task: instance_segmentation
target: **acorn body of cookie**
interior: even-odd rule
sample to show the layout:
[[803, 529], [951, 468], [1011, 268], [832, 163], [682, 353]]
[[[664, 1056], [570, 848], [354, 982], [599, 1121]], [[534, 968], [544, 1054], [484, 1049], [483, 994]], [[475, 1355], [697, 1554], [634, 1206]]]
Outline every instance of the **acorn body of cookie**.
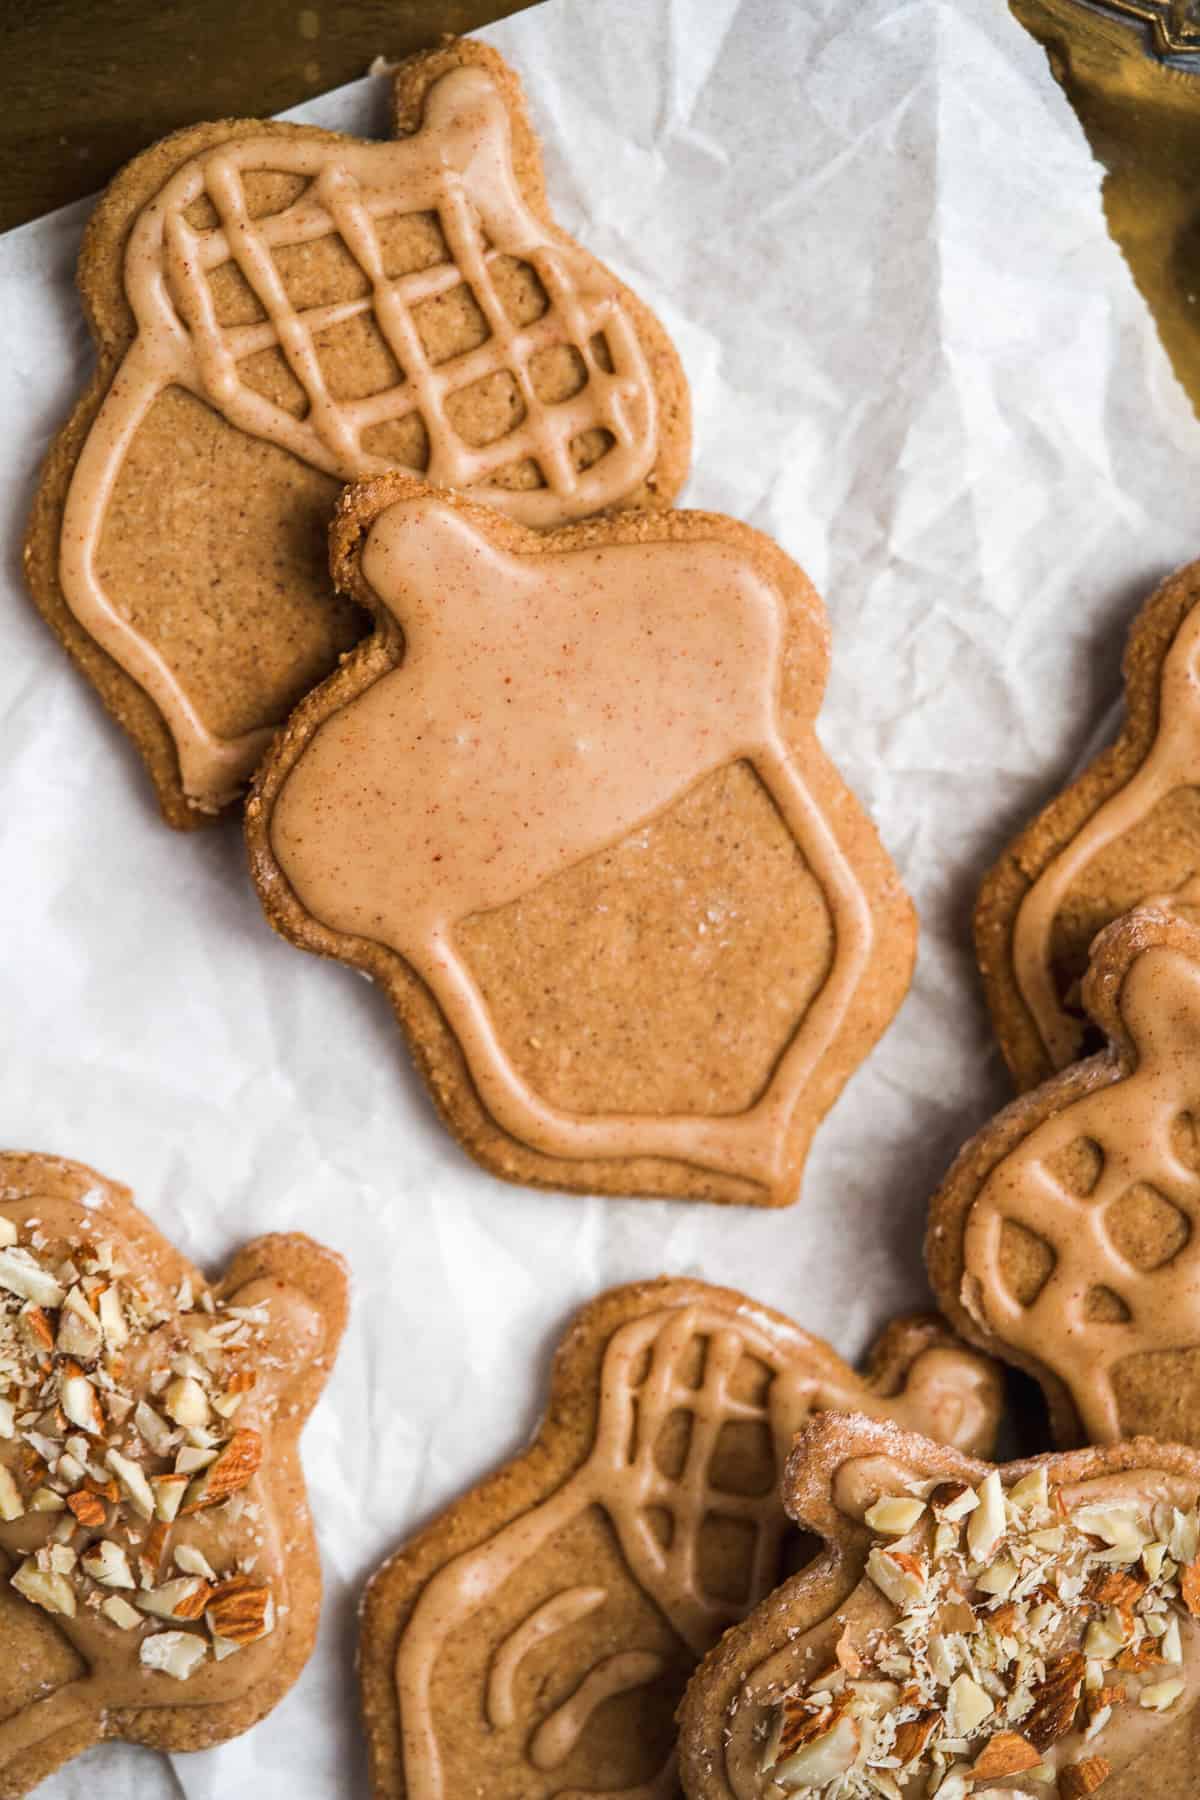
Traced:
[[250, 121], [191, 127], [145, 153], [116, 180], [90, 223], [79, 282], [100, 355], [97, 376], [48, 457], [30, 528], [25, 562], [34, 599], [145, 757], [169, 823], [198, 825], [236, 800], [278, 724], [362, 633], [363, 620], [328, 584], [323, 538], [339, 482], [402, 466], [477, 493], [539, 529], [622, 506], [667, 506], [686, 474], [690, 434], [686, 386], [673, 347], [649, 310], [550, 218], [538, 150], [517, 79], [495, 52], [466, 40], [401, 64], [395, 75], [396, 140], [371, 144], [308, 127]]
[[338, 583], [376, 614], [376, 631], [295, 714], [264, 765], [246, 814], [252, 869], [270, 922], [303, 947], [351, 962], [384, 984], [436, 1100], [458, 1136], [487, 1167], [511, 1179], [574, 1189], [783, 1204], [795, 1198], [811, 1132], [889, 1020], [909, 981], [915, 931], [911, 907], [873, 829], [820, 749], [813, 731], [828, 656], [825, 610], [800, 570], [767, 539], [718, 514], [629, 514], [534, 535], [494, 512], [397, 475], [345, 492], [331, 549]]
[[472, 1783], [537, 1799], [573, 1791], [646, 1792], [676, 1800], [673, 1709], [698, 1658], [777, 1581], [787, 1552], [787, 1523], [776, 1494], [793, 1433], [814, 1409], [845, 1404], [945, 1432], [959, 1443], [986, 1448], [997, 1428], [999, 1392], [991, 1366], [961, 1349], [936, 1321], [897, 1320], [878, 1344], [865, 1381], [819, 1340], [739, 1294], [693, 1281], [663, 1279], [606, 1293], [581, 1311], [557, 1351], [547, 1414], [529, 1451], [476, 1488], [382, 1565], [365, 1596], [359, 1654], [373, 1793], [381, 1800], [452, 1800]]

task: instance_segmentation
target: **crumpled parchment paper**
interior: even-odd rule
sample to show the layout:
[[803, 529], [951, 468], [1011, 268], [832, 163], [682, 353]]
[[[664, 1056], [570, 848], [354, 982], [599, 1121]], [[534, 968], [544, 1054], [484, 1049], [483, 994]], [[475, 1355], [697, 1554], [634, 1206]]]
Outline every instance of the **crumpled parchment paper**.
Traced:
[[[239, 1240], [262, 1229], [301, 1228], [343, 1250], [354, 1271], [354, 1315], [336, 1372], [303, 1446], [329, 1590], [318, 1651], [292, 1694], [250, 1735], [215, 1751], [174, 1759], [103, 1745], [45, 1785], [47, 1800], [86, 1795], [273, 1800], [363, 1792], [352, 1666], [356, 1600], [366, 1573], [405, 1535], [527, 1437], [538, 1415], [550, 1348], [573, 1307], [608, 1284], [670, 1270], [739, 1284], [855, 1355], [887, 1316], [926, 1297], [919, 1251], [926, 1198], [957, 1146], [1005, 1094], [969, 951], [969, 914], [978, 877], [1008, 835], [1062, 780], [1116, 696], [1124, 627], [1144, 591], [1197, 548], [1199, 433], [1101, 217], [1098, 171], [1036, 45], [990, 0], [553, 0], [484, 34], [517, 63], [542, 134], [557, 215], [657, 308], [680, 348], [694, 393], [697, 455], [685, 502], [732, 512], [777, 537], [824, 592], [834, 624], [834, 669], [820, 725], [825, 745], [875, 816], [922, 914], [920, 968], [901, 1016], [818, 1135], [799, 1207], [778, 1213], [551, 1196], [506, 1187], [477, 1170], [438, 1127], [379, 993], [271, 937], [246, 876], [238, 825], [180, 838], [160, 825], [140, 765], [28, 605], [19, 573], [19, 537], [40, 458], [91, 365], [71, 277], [85, 207], [76, 207], [0, 239], [0, 300], [7, 350], [0, 372], [0, 498], [6, 522], [0, 646], [0, 1142], [74, 1155], [133, 1185], [144, 1208], [185, 1250], [215, 1271]], [[382, 81], [366, 79], [301, 110], [296, 117], [367, 133], [383, 128]]]

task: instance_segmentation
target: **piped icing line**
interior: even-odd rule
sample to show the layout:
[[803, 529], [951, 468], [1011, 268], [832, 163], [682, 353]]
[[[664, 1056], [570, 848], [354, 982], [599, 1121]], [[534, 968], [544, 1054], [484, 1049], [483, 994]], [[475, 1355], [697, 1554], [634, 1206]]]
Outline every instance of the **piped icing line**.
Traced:
[[[1052, 1113], [997, 1164], [969, 1209], [964, 1232], [964, 1303], [1006, 1343], [1055, 1371], [1067, 1385], [1087, 1436], [1098, 1443], [1123, 1436], [1113, 1374], [1127, 1356], [1180, 1349], [1200, 1341], [1200, 1285], [1195, 1270], [1200, 1247], [1200, 1178], [1176, 1154], [1171, 1134], [1183, 1115], [1200, 1116], [1200, 961], [1179, 946], [1190, 938], [1200, 950], [1200, 934], [1152, 913], [1138, 913], [1127, 927], [1133, 951], [1120, 979], [1117, 1007], [1135, 1059], [1132, 1068]], [[1113, 1205], [1136, 1184], [1148, 1184], [1176, 1209], [1188, 1226], [1188, 1239], [1166, 1263], [1149, 1271], [1132, 1265], [1115, 1244], [1108, 1223]], [[1002, 1278], [1001, 1247], [1004, 1221], [1013, 1220], [1049, 1245], [1055, 1256], [1053, 1271], [1032, 1301], [1023, 1305], [1008, 1291]], [[1098, 1180], [1086, 1194], [1070, 1193], [1046, 1165], [1080, 1139], [1091, 1141], [1104, 1158]], [[1116, 1295], [1128, 1317], [1098, 1321], [1086, 1317], [1087, 1296], [1098, 1287]]]
[[[710, 1478], [712, 1460], [723, 1426], [733, 1420], [767, 1425], [780, 1470], [797, 1433], [814, 1411], [833, 1408], [864, 1412], [930, 1431], [946, 1421], [938, 1390], [950, 1384], [949, 1366], [936, 1361], [924, 1383], [917, 1379], [920, 1366], [943, 1354], [933, 1347], [923, 1352], [903, 1394], [885, 1400], [851, 1377], [838, 1378], [828, 1351], [791, 1351], [748, 1309], [734, 1320], [718, 1307], [700, 1301], [630, 1319], [614, 1332], [605, 1349], [599, 1380], [599, 1411], [587, 1461], [543, 1502], [438, 1570], [422, 1591], [397, 1645], [393, 1672], [400, 1714], [404, 1782], [408, 1800], [448, 1800], [434, 1714], [432, 1681], [444, 1646], [478, 1609], [490, 1603], [516, 1570], [593, 1505], [606, 1512], [633, 1576], [697, 1659], [769, 1592], [777, 1579], [781, 1545], [789, 1526], [773, 1482], [763, 1494], [743, 1495], [716, 1488]], [[737, 1517], [754, 1530], [756, 1539], [748, 1591], [741, 1605], [710, 1595], [704, 1587], [697, 1556], [701, 1528], [713, 1514]], [[563, 1630], [564, 1602], [595, 1590], [577, 1589], [551, 1595], [506, 1638], [489, 1675], [514, 1644], [526, 1655], [539, 1622], [548, 1615]], [[665, 1420], [682, 1409], [692, 1422], [680, 1475], [665, 1477], [655, 1458], [656, 1445]], [[760, 1360], [772, 1374], [764, 1401], [741, 1400], [730, 1390], [731, 1377], [745, 1354]], [[593, 1800], [671, 1800], [675, 1756], [649, 1783]], [[699, 1333], [708, 1339], [702, 1383], [696, 1388], [680, 1371]], [[647, 1526], [650, 1508], [668, 1511], [673, 1521], [668, 1549]], [[977, 1441], [976, 1422], [964, 1407], [956, 1420], [963, 1443]], [[562, 1800], [594, 1790], [561, 1789]]]
[[[137, 218], [127, 246], [123, 280], [139, 331], [103, 403], [72, 477], [63, 525], [60, 577], [67, 605], [91, 635], [153, 699], [177, 744], [184, 790], [193, 805], [215, 811], [238, 793], [271, 738], [271, 727], [225, 739], [207, 727], [167, 660], [105, 590], [96, 568], [107, 514], [129, 445], [159, 394], [177, 385], [211, 405], [233, 425], [344, 481], [386, 471], [396, 465], [363, 449], [363, 431], [419, 410], [430, 442], [429, 481], [466, 489], [525, 524], [546, 528], [612, 506], [650, 472], [657, 452], [657, 400], [647, 359], [614, 283], [591, 257], [558, 239], [532, 212], [515, 177], [508, 110], [492, 78], [479, 67], [459, 67], [432, 84], [421, 131], [395, 142], [375, 144], [266, 135], [233, 140], [184, 164]], [[399, 385], [362, 399], [342, 402], [330, 396], [313, 339], [316, 331], [371, 310], [402, 375]], [[300, 312], [294, 309], [270, 252], [338, 232], [371, 284], [370, 296]], [[449, 394], [503, 368], [516, 379], [526, 412], [518, 427], [486, 446], [470, 447], [454, 430], [445, 408]], [[491, 336], [476, 349], [435, 367], [426, 356], [411, 309], [466, 280], [483, 311]], [[390, 280], [386, 275], [374, 223], [398, 212], [437, 211], [454, 260]], [[508, 319], [491, 276], [491, 265], [502, 255], [518, 256], [534, 267], [551, 303], [542, 318], [523, 328]], [[277, 346], [306, 395], [306, 414], [299, 419], [246, 384], [238, 370], [242, 358]], [[571, 342], [588, 376], [576, 396], [548, 406], [535, 393], [528, 363], [540, 346]], [[217, 319], [206, 274], [228, 260], [236, 265], [267, 316], [261, 324], [224, 328]], [[242, 177], [259, 169], [310, 177], [310, 187], [295, 203], [264, 219], [249, 217]], [[512, 491], [491, 480], [502, 467], [527, 457], [538, 461], [546, 486]], [[589, 468], [577, 470], [568, 446], [576, 436], [598, 425], [613, 442]], [[219, 226], [209, 231], [189, 224], [185, 210], [205, 194], [217, 210]], [[611, 369], [596, 358], [597, 334], [607, 342]]]
[[595, 1712], [608, 1700], [647, 1684], [666, 1671], [668, 1665], [664, 1658], [653, 1652], [628, 1651], [614, 1653], [597, 1663], [568, 1698], [538, 1725], [529, 1745], [529, 1760], [541, 1771], [551, 1771], [561, 1766], [575, 1747]]
[[83, 446], [67, 496], [60, 547], [60, 579], [71, 610], [97, 642], [149, 696], [167, 721], [178, 752], [182, 785], [194, 805], [215, 811], [234, 797], [274, 736], [272, 728], [257, 729], [227, 740], [207, 727], [163, 653], [125, 617], [100, 580], [96, 565], [103, 523], [125, 454], [152, 403], [165, 385], [154, 373], [141, 340], [133, 346], [113, 382]]
[[[363, 575], [404, 628], [405, 659], [321, 727], [285, 780], [272, 816], [271, 848], [295, 895], [322, 925], [389, 946], [427, 982], [458, 1040], [481, 1100], [499, 1126], [531, 1149], [566, 1158], [665, 1156], [784, 1191], [789, 1170], [788, 1126], [805, 1088], [842, 1026], [870, 962], [875, 930], [864, 891], [778, 725], [778, 686], [784, 624], [779, 596], [740, 554], [714, 539], [613, 545], [523, 557], [502, 549], [457, 511], [437, 500], [397, 501], [375, 520], [362, 553]], [[738, 760], [750, 764], [821, 889], [833, 930], [834, 952], [829, 971], [754, 1105], [738, 1115], [588, 1115], [556, 1107], [535, 1093], [514, 1065], [453, 935], [461, 920], [530, 893], [538, 881], [648, 825], [714, 770]], [[362, 814], [368, 793], [381, 818], [374, 829]]]
[[509, 1728], [516, 1720], [514, 1682], [518, 1669], [529, 1652], [550, 1637], [589, 1615], [603, 1605], [607, 1597], [604, 1588], [580, 1586], [564, 1590], [538, 1607], [496, 1650], [489, 1674], [485, 1707], [489, 1723], [496, 1728]]
[[1200, 676], [1195, 665], [1200, 642], [1200, 607], [1192, 608], [1176, 634], [1162, 668], [1157, 731], [1151, 751], [1131, 780], [1106, 800], [1028, 889], [1018, 910], [1013, 935], [1013, 966], [1016, 983], [1053, 1067], [1066, 1067], [1078, 1053], [1082, 1025], [1062, 1005], [1053, 971], [1051, 945], [1054, 923], [1074, 883], [1101, 852], [1142, 823], [1160, 802], [1177, 788], [1194, 786], [1200, 779]]

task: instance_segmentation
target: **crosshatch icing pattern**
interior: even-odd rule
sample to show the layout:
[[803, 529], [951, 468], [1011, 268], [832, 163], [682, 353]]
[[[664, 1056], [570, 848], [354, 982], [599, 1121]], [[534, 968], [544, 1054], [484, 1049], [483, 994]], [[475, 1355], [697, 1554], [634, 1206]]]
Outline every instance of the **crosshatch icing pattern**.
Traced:
[[[542, 488], [497, 488], [487, 499], [530, 523], [557, 522], [604, 505], [649, 468], [653, 457], [654, 395], [636, 334], [610, 283], [599, 280], [592, 261], [554, 242], [521, 199], [511, 176], [506, 112], [485, 74], [463, 69], [444, 78], [431, 96], [429, 128], [417, 138], [387, 145], [328, 145], [270, 138], [237, 140], [184, 167], [146, 216], [130, 256], [158, 249], [168, 279], [153, 283], [143, 327], [189, 338], [203, 391], [246, 431], [267, 435], [344, 480], [396, 466], [363, 446], [371, 427], [418, 412], [429, 444], [424, 473], [434, 485], [473, 488], [528, 458], [537, 466]], [[356, 400], [337, 399], [329, 389], [315, 340], [321, 332], [370, 312], [401, 379]], [[292, 304], [275, 252], [336, 234], [369, 286], [359, 297], [301, 309]], [[452, 396], [496, 375], [509, 376], [518, 396], [517, 422], [486, 445], [468, 443], [456, 428], [446, 404]], [[482, 343], [439, 364], [431, 359], [415, 316], [422, 304], [465, 288], [487, 331]], [[445, 256], [401, 275], [389, 273], [379, 223], [415, 211], [437, 215]], [[299, 419], [243, 380], [242, 361], [277, 345], [304, 393], [307, 412]], [[545, 311], [525, 323], [513, 317], [496, 287], [493, 271], [502, 256], [521, 256], [533, 270], [545, 296]], [[540, 394], [532, 365], [538, 352], [565, 341], [582, 361], [582, 380], [576, 394], [551, 404]], [[245, 175], [257, 171], [291, 172], [307, 178], [303, 193], [284, 209], [255, 219], [247, 203]], [[259, 323], [220, 324], [209, 275], [232, 261], [264, 315]], [[585, 432], [605, 433], [602, 454], [581, 469]], [[187, 216], [203, 197], [211, 203], [215, 223], [198, 229]]]
[[[486, 500], [525, 526], [550, 528], [626, 502], [652, 474], [661, 452], [659, 394], [630, 300], [604, 267], [536, 215], [517, 176], [509, 105], [489, 68], [464, 64], [442, 75], [428, 88], [420, 130], [391, 143], [263, 129], [229, 138], [182, 163], [136, 216], [124, 250], [123, 285], [138, 329], [77, 456], [63, 512], [57, 573], [66, 605], [93, 640], [141, 687], [162, 714], [178, 753], [180, 786], [191, 807], [212, 813], [236, 798], [280, 720], [267, 703], [249, 728], [222, 733], [122, 590], [103, 575], [102, 543], [124, 465], [155, 403], [171, 388], [195, 396], [237, 430], [342, 481], [405, 467]], [[345, 355], [345, 333], [356, 334], [354, 354]]]

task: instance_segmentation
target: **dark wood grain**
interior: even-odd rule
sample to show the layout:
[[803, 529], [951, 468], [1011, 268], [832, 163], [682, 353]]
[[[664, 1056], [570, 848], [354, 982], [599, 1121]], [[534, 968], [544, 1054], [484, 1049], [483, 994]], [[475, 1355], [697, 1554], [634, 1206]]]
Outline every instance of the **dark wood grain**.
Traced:
[[208, 118], [270, 115], [361, 75], [377, 55], [397, 57], [432, 44], [445, 32], [464, 33], [524, 8], [534, 0], [196, 0], [0, 0], [0, 230], [98, 190], [136, 152], [178, 127]]

